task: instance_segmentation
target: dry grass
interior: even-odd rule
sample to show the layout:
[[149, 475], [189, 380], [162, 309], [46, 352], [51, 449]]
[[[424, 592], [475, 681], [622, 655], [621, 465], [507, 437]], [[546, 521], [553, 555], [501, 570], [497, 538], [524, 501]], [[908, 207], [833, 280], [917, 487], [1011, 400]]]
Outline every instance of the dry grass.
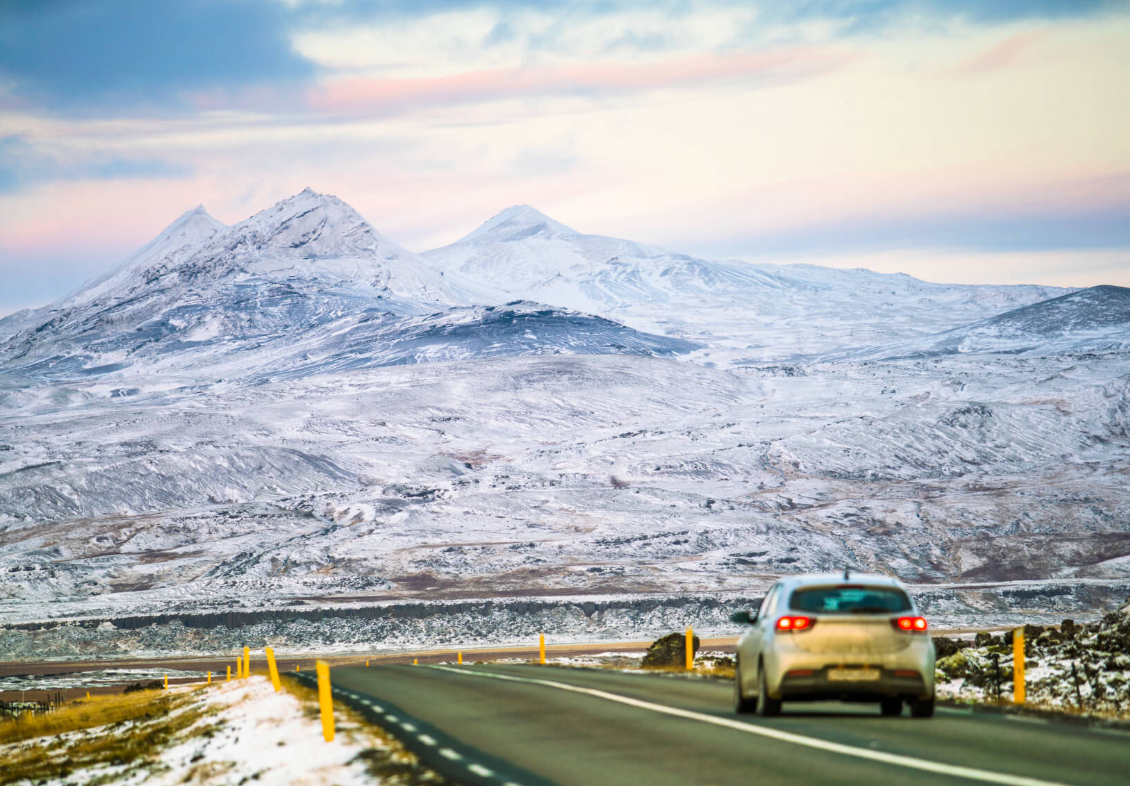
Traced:
[[98, 696], [77, 701], [49, 714], [24, 716], [17, 719], [0, 723], [0, 745], [47, 735], [54, 735], [142, 718], [152, 718], [166, 713], [187, 699], [185, 694], [162, 691], [146, 691], [128, 694]]
[[[119, 778], [143, 768], [155, 773], [164, 767], [155, 755], [205, 716], [204, 708], [190, 705], [191, 694], [186, 692], [168, 693], [162, 691], [89, 699], [50, 715], [18, 720], [0, 727], [0, 743], [9, 743], [11, 748], [4, 753], [4, 766], [0, 771], [0, 785], [23, 780], [34, 782], [48, 778], [66, 778], [74, 772], [100, 766], [107, 768], [106, 774], [88, 781], [92, 786]], [[193, 729], [191, 736], [215, 734], [215, 727], [202, 724]]]

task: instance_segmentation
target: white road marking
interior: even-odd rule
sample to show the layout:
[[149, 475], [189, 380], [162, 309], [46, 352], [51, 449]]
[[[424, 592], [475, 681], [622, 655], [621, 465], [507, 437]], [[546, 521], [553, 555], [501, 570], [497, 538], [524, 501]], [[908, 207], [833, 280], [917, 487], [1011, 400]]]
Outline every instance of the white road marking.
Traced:
[[463, 759], [463, 755], [454, 750], [449, 748], [443, 748], [438, 751], [440, 755], [450, 760], [457, 761]]
[[735, 730], [834, 753], [955, 777], [1008, 786], [1067, 786], [1061, 783], [949, 764], [851, 746], [762, 726], [657, 704], [603, 691], [546, 680], [487, 673], [466, 669], [458, 669], [435, 665], [428, 667], [460, 675], [540, 685], [599, 698], [676, 717], [699, 721]]
[[405, 730], [409, 732], [415, 732], [417, 729], [417, 727], [409, 723], [403, 722], [399, 725]]
[[491, 777], [494, 775], [493, 771], [479, 764], [468, 764], [468, 770], [482, 777]]
[[417, 739], [424, 744], [429, 746], [433, 746], [436, 744], [436, 740], [428, 735], [422, 734], [418, 735]]

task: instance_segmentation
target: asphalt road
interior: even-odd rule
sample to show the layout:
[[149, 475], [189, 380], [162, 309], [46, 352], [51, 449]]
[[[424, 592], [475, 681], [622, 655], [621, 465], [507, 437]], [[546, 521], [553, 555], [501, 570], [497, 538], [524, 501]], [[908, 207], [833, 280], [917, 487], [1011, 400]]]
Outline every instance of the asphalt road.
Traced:
[[376, 666], [333, 668], [335, 696], [370, 715], [429, 763], [462, 783], [532, 786], [612, 786], [618, 784], [657, 786], [724, 786], [728, 784], [949, 784], [992, 783], [1034, 786], [1049, 784], [1130, 784], [1130, 733], [940, 708], [933, 719], [883, 718], [873, 705], [785, 704], [785, 716], [767, 720], [732, 714], [730, 682], [665, 675], [645, 675], [607, 670], [542, 667], [533, 665], [421, 666]]

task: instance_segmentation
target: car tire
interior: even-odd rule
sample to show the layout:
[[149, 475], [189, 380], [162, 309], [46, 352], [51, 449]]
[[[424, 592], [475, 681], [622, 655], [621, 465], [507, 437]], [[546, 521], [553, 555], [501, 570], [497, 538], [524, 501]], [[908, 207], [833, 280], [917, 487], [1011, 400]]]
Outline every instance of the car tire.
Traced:
[[902, 715], [903, 701], [898, 698], [883, 698], [880, 703], [881, 715], [888, 717], [894, 717]]
[[915, 718], [931, 718], [934, 714], [935, 702], [933, 696], [925, 700], [915, 700], [910, 702], [910, 706], [911, 716]]
[[734, 688], [734, 710], [736, 714], [747, 714], [755, 711], [756, 701], [745, 697], [741, 688], [741, 670], [740, 661], [735, 665]]
[[764, 668], [759, 668], [759, 675], [758, 682], [759, 688], [756, 707], [756, 714], [762, 717], [772, 717], [780, 715], [782, 702], [780, 699], [774, 699], [769, 696]]

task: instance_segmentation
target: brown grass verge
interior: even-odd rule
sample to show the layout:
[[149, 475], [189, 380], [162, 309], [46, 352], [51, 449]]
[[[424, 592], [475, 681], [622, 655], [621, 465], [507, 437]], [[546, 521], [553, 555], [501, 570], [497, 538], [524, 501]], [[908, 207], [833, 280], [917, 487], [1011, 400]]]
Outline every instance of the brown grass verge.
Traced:
[[[101, 766], [108, 771], [87, 781], [92, 786], [122, 778], [143, 768], [154, 774], [164, 768], [155, 754], [207, 715], [203, 707], [189, 705], [191, 694], [187, 692], [168, 693], [161, 691], [90, 699], [48, 715], [18, 720], [0, 728], [4, 736], [1, 741], [12, 746], [4, 755], [4, 767], [0, 769], [0, 785], [23, 781], [37, 782], [43, 778], [63, 779], [75, 772]], [[217, 728], [213, 725], [201, 725], [193, 730], [192, 736], [211, 736]]]

